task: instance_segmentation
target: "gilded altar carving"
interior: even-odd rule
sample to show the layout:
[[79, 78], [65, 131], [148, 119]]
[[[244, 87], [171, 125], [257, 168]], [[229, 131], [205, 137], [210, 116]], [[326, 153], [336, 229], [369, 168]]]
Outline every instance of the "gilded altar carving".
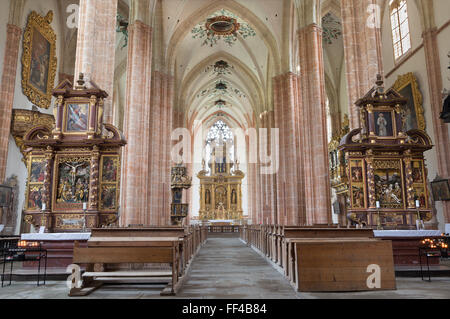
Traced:
[[[46, 126], [50, 131], [54, 124], [54, 119], [53, 115], [41, 113], [37, 111], [21, 109], [13, 109], [12, 114], [11, 133], [14, 139], [17, 146], [20, 150], [23, 156], [22, 162], [26, 163], [26, 148], [23, 139], [27, 132], [34, 128], [38, 126]], [[50, 137], [47, 135], [41, 135], [37, 137], [43, 139]]]
[[34, 11], [28, 17], [27, 25], [24, 33], [23, 40], [22, 69], [22, 87], [24, 95], [34, 104], [42, 108], [48, 109], [51, 105], [52, 91], [55, 79], [57, 66], [56, 49], [56, 34], [50, 25], [53, 19], [53, 12], [50, 10], [44, 18]]

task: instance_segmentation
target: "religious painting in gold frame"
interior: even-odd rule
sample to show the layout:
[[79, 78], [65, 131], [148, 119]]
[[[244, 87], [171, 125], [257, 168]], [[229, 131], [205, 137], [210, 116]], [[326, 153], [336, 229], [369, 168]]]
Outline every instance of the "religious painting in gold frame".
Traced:
[[24, 33], [23, 40], [22, 69], [22, 89], [25, 96], [34, 104], [41, 108], [48, 109], [51, 104], [52, 92], [53, 91], [57, 65], [56, 50], [56, 35], [50, 24], [53, 19], [53, 12], [50, 10], [44, 18], [38, 14], [34, 10], [28, 17], [27, 25]]
[[406, 74], [399, 76], [397, 80], [393, 85], [393, 89], [408, 100], [407, 104], [405, 105], [404, 112], [404, 117], [405, 128], [404, 128], [406, 132], [413, 129], [417, 129], [425, 131], [426, 125], [424, 114], [423, 101], [423, 97], [419, 89], [417, 78], [415, 77], [414, 73], [411, 72]]
[[120, 164], [120, 159], [119, 155], [107, 154], [101, 156], [100, 167], [100, 182], [99, 203], [99, 207], [100, 211], [117, 211], [118, 207], [119, 196]]
[[89, 201], [90, 168], [90, 156], [68, 155], [57, 155], [55, 159], [54, 177], [53, 184], [53, 211], [73, 211], [82, 210], [83, 204], [84, 203]]
[[46, 161], [44, 156], [30, 156], [28, 164], [28, 180], [26, 196], [26, 211], [40, 211], [42, 207], [42, 203], [44, 186], [44, 177], [45, 171]]

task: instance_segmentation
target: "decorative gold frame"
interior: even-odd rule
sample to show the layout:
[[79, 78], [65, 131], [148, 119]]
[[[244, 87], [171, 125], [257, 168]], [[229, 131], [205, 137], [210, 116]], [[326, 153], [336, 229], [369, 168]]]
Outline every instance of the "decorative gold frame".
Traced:
[[426, 127], [425, 116], [424, 118], [423, 97], [421, 92], [420, 92], [417, 79], [413, 72], [411, 72], [403, 75], [400, 75], [394, 84], [392, 88], [399, 93], [402, 90], [409, 85], [411, 85], [412, 92], [413, 96], [413, 101], [415, 109], [417, 121], [418, 129], [425, 131]]
[[[41, 108], [48, 109], [51, 104], [52, 92], [55, 79], [57, 66], [56, 49], [56, 35], [50, 24], [53, 19], [53, 12], [50, 10], [44, 18], [34, 11], [29, 16], [23, 39], [22, 70], [22, 87], [24, 95], [26, 95], [31, 102]], [[50, 53], [48, 69], [48, 76], [46, 86], [46, 92], [44, 92], [32, 85], [30, 81], [31, 65], [32, 44], [33, 36], [35, 31], [39, 32], [50, 44]]]

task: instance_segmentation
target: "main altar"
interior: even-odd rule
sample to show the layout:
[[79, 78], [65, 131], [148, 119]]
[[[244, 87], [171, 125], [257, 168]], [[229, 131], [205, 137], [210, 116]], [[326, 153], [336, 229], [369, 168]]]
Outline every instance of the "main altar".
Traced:
[[203, 168], [197, 175], [200, 180], [200, 202], [199, 219], [204, 221], [213, 220], [243, 220], [242, 199], [242, 192], [241, 188], [243, 179], [245, 175], [239, 168], [239, 161], [231, 161], [230, 151], [226, 143], [219, 143], [212, 148], [211, 159], [208, 164], [209, 170], [206, 170], [206, 164], [203, 160]]

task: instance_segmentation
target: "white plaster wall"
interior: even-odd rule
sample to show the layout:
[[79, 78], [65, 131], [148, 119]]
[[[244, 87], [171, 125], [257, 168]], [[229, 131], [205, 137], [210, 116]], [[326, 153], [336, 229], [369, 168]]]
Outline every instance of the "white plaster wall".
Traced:
[[[8, 154], [8, 159], [6, 173], [6, 177], [9, 177], [14, 174], [18, 176], [19, 184], [18, 220], [16, 229], [16, 233], [19, 233], [20, 229], [21, 213], [24, 205], [27, 174], [26, 168], [22, 160], [23, 157], [11, 136], [10, 135]], [[56, 54], [58, 61], [54, 86], [56, 86], [58, 78], [60, 55], [60, 50], [61, 46], [59, 42], [63, 37], [62, 37], [57, 0], [35, 0], [26, 2], [21, 22], [21, 27], [25, 29], [28, 17], [28, 16], [33, 10], [42, 15], [45, 16], [49, 10], [52, 10], [54, 14], [52, 23], [52, 27], [56, 34], [57, 41], [56, 46]], [[14, 98], [14, 109], [32, 109], [32, 104], [22, 92], [22, 65], [21, 60], [22, 58], [23, 46], [21, 42], [18, 59], [19, 59], [16, 78], [16, 84]], [[43, 113], [52, 114], [53, 106], [53, 101], [50, 109], [39, 109], [39, 111]], [[3, 21], [1, 28], [5, 28]], [[0, 10], [0, 17], [3, 13]], [[4, 50], [2, 49], [2, 55]]]
[[[410, 72], [414, 73], [418, 81], [419, 88], [423, 97], [423, 105], [425, 113], [426, 131], [433, 141], [435, 140], [432, 119], [428, 81], [424, 48], [421, 48], [393, 73], [389, 77], [385, 79], [385, 87], [387, 88], [392, 86], [400, 75]], [[384, 70], [386, 74], [393, 70], [395, 66], [391, 31], [390, 14], [386, 6], [382, 27], [382, 46]], [[411, 38], [412, 52], [423, 43], [419, 12], [413, 0], [407, 0], [410, 30]], [[428, 181], [433, 180], [437, 173], [437, 158], [436, 149], [435, 148], [425, 153], [426, 164], [428, 171]], [[435, 206], [440, 229], [443, 230], [444, 222], [441, 203], [436, 201]], [[439, 46], [441, 44], [442, 38], [440, 38]], [[448, 36], [445, 40], [447, 42]]]
[[343, 115], [346, 114], [348, 115], [349, 111], [348, 112], [349, 106], [349, 101], [346, 74], [346, 65], [344, 62], [343, 65], [340, 76], [339, 98], [339, 109], [342, 115], [341, 120], [343, 119]]
[[446, 23], [449, 19], [450, 5], [450, 1], [446, 0], [433, 0], [435, 18], [436, 26], [439, 28]]

